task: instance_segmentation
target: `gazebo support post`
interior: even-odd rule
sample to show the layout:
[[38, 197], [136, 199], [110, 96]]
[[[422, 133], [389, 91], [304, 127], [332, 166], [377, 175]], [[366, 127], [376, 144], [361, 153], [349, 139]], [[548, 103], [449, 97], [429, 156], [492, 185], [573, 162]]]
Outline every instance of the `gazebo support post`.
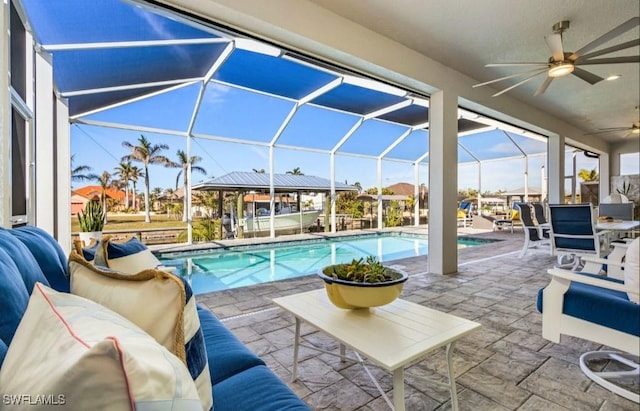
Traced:
[[218, 217], [220, 220], [220, 224], [218, 228], [219, 239], [223, 239], [223, 228], [222, 224], [223, 208], [223, 197], [224, 193], [223, 190], [219, 190], [218, 193]]
[[331, 194], [329, 193], [325, 196], [324, 215], [324, 232], [330, 232], [331, 230], [330, 223], [331, 201]]
[[244, 215], [243, 208], [244, 210], [244, 192], [239, 190], [237, 197], [237, 208], [236, 213], [238, 221], [236, 228], [237, 238], [241, 239], [244, 238], [243, 232], [244, 228], [243, 224], [240, 223], [243, 219]]

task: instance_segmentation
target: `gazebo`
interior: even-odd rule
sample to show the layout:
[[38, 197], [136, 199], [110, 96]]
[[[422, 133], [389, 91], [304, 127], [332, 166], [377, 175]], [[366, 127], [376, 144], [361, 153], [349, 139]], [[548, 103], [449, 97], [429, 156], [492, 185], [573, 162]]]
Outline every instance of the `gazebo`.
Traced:
[[[349, 191], [356, 191], [357, 187], [315, 176], [287, 174], [270, 174], [254, 172], [232, 172], [225, 175], [192, 185], [192, 190], [213, 191], [219, 191], [218, 214], [223, 215], [223, 192], [232, 192], [243, 195], [237, 195], [237, 203], [234, 214], [242, 217], [244, 210], [244, 193], [269, 192], [270, 202], [269, 212], [270, 216], [270, 236], [275, 237], [275, 204], [276, 194], [295, 193], [298, 213], [302, 211], [300, 199], [302, 193], [321, 193], [328, 194], [332, 192]], [[332, 199], [330, 195], [325, 195], [324, 202], [324, 223], [325, 231], [329, 230], [330, 224], [329, 219], [330, 215], [325, 211], [331, 209]], [[242, 238], [244, 234], [241, 223], [238, 228], [238, 237]]]

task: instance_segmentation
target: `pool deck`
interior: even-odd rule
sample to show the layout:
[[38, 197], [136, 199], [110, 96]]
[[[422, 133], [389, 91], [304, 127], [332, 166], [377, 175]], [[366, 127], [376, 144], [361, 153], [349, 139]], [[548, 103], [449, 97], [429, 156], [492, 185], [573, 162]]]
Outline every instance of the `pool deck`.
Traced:
[[[482, 328], [457, 342], [454, 362], [460, 409], [477, 411], [490, 410], [546, 411], [567, 410], [638, 410], [638, 405], [605, 390], [588, 379], [579, 369], [578, 360], [581, 353], [601, 348], [596, 344], [573, 338], [564, 338], [561, 344], [554, 344], [541, 338], [541, 317], [535, 306], [538, 289], [549, 283], [546, 271], [556, 260], [545, 250], [530, 250], [524, 258], [517, 258], [524, 241], [523, 230], [491, 232], [461, 228], [458, 234], [478, 238], [500, 239], [505, 241], [461, 249], [458, 254], [459, 273], [444, 276], [428, 273], [426, 256], [393, 261], [392, 265], [402, 266], [411, 274], [400, 298], [482, 323]], [[315, 275], [199, 295], [196, 299], [213, 312], [284, 381], [290, 381], [293, 355], [294, 318], [270, 302], [272, 298], [319, 288], [323, 285]], [[299, 380], [288, 385], [314, 410], [389, 410], [388, 406], [360, 364], [342, 363], [335, 357], [305, 348], [300, 349]], [[412, 376], [424, 376], [445, 381], [446, 366], [442, 348], [407, 369], [405, 391], [408, 410], [451, 410], [447, 389], [431, 386]], [[338, 344], [307, 325], [302, 325], [302, 335], [306, 343], [327, 350], [337, 350]], [[385, 392], [392, 398], [392, 375], [369, 363], [369, 368]], [[405, 228], [400, 231], [426, 233], [424, 228]], [[235, 244], [254, 240], [230, 240]]]

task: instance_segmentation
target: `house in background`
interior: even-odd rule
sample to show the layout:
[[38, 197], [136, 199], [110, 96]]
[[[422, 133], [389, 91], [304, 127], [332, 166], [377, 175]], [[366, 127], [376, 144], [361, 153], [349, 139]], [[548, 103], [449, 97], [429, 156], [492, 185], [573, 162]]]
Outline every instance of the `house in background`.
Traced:
[[[86, 205], [90, 201], [100, 201], [102, 193], [102, 187], [95, 185], [91, 185], [83, 187], [71, 191], [71, 214], [75, 215], [81, 211], [83, 211]], [[109, 187], [106, 191], [107, 200], [109, 204], [109, 211], [118, 211], [126, 208], [125, 199], [125, 192], [121, 190], [117, 190]]]

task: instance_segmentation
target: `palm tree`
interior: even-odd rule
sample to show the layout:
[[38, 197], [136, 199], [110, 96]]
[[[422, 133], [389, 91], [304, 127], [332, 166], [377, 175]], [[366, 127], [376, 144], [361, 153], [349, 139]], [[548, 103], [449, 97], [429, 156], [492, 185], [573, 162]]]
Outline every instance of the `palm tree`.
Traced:
[[136, 166], [132, 166], [131, 170], [130, 179], [132, 181], [133, 187], [132, 197], [134, 210], [138, 210], [137, 204], [139, 204], [137, 200], [137, 189], [136, 187], [138, 179], [144, 177], [144, 174], [140, 168]]
[[183, 222], [187, 222], [187, 211], [188, 207], [187, 200], [188, 174], [187, 172], [190, 164], [192, 173], [196, 171], [206, 175], [206, 170], [199, 166], [194, 165], [202, 160], [202, 158], [198, 156], [192, 156], [188, 159], [185, 152], [181, 150], [177, 151], [178, 160], [177, 164], [181, 165], [181, 169], [178, 173], [176, 179], [176, 190], [178, 187], [179, 181], [181, 174], [183, 177], [183, 189], [184, 187], [183, 196], [183, 211], [184, 209], [182, 220]]
[[92, 179], [92, 174], [84, 174], [90, 171], [93, 169], [91, 167], [86, 165], [81, 165], [73, 168], [73, 166], [75, 155], [74, 153], [71, 157], [71, 181], [74, 182], [87, 181]]
[[165, 156], [160, 154], [164, 150], [168, 150], [169, 146], [165, 144], [160, 144], [152, 145], [150, 141], [143, 135], [137, 140], [139, 145], [134, 145], [126, 141], [121, 144], [125, 147], [131, 149], [131, 154], [122, 157], [122, 161], [134, 161], [142, 163], [144, 167], [144, 177], [145, 189], [144, 193], [145, 211], [145, 222], [150, 224], [149, 189], [149, 170], [148, 168], [150, 164], [158, 164], [167, 167], [176, 167], [177, 165]]
[[300, 175], [300, 176], [304, 175], [304, 174], [299, 167], [295, 167], [293, 170], [289, 171], [286, 172], [286, 174], [296, 175]]
[[125, 189], [125, 208], [129, 208], [130, 203], [129, 202], [129, 183], [131, 179], [132, 164], [129, 160], [128, 162], [121, 162], [115, 169], [115, 175], [119, 176], [124, 183]]
[[578, 176], [580, 178], [585, 182], [597, 181], [599, 180], [599, 176], [595, 168], [591, 170], [582, 169], [579, 171]]

